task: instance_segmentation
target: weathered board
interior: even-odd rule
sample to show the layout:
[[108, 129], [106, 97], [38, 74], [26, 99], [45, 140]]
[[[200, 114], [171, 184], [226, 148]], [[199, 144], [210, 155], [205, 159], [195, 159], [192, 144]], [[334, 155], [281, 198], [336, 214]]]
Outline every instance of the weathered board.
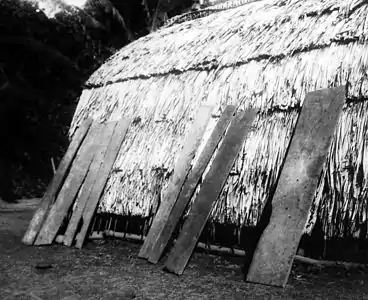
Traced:
[[184, 146], [175, 165], [173, 174], [170, 179], [167, 189], [164, 194], [159, 208], [153, 220], [152, 224], [138, 255], [141, 258], [147, 258], [152, 251], [152, 247], [159, 232], [164, 225], [181, 190], [190, 170], [192, 161], [199, 147], [212, 112], [213, 106], [201, 106], [197, 113], [190, 131], [185, 141]]
[[109, 176], [114, 163], [119, 153], [119, 151], [124, 140], [129, 126], [131, 122], [125, 118], [120, 120], [114, 130], [113, 135], [110, 141], [106, 155], [98, 174], [98, 177], [95, 183], [88, 199], [84, 208], [82, 218], [83, 224], [79, 232], [76, 237], [76, 248], [82, 248], [86, 235], [90, 226], [91, 221], [95, 212], [104, 188]]
[[37, 237], [33, 245], [47, 245], [52, 243], [60, 227], [80, 188], [86, 176], [95, 153], [98, 148], [98, 141], [102, 127], [101, 125], [94, 123], [92, 126], [74, 161], [69, 173], [59, 193], [55, 202], [51, 208]]
[[306, 223], [308, 214], [329, 147], [345, 98], [345, 87], [327, 89], [310, 93], [306, 96], [286, 158], [272, 202], [272, 210], [269, 223], [262, 234], [253, 256], [247, 276], [247, 281], [285, 287], [303, 230]]
[[152, 249], [148, 255], [148, 261], [152, 263], [157, 263], [159, 260], [174, 230], [190, 200], [205, 170], [219, 143], [226, 131], [233, 117], [236, 110], [236, 106], [228, 105], [225, 109], [221, 116], [203, 150], [196, 164], [189, 174], [179, 195], [178, 199], [166, 219], [160, 219], [163, 221], [158, 226], [158, 228], [155, 237], [152, 237], [153, 241]]
[[60, 188], [64, 181], [66, 174], [76, 155], [84, 139], [88, 132], [92, 123], [92, 119], [86, 119], [77, 130], [67, 150], [67, 151], [59, 165], [58, 169], [53, 178], [45, 193], [39, 206], [34, 214], [32, 219], [23, 237], [22, 242], [27, 245], [32, 245], [48, 213], [51, 206], [54, 202], [57, 194]]
[[64, 236], [63, 244], [67, 246], [71, 246], [75, 236], [77, 228], [81, 219], [83, 211], [86, 205], [88, 199], [93, 189], [95, 183], [97, 179], [100, 175], [99, 171], [104, 160], [112, 136], [115, 128], [118, 122], [108, 122], [105, 126], [102, 134], [101, 135], [101, 140], [99, 148], [93, 159], [92, 163], [89, 169], [87, 176], [85, 180], [79, 197], [76, 201], [76, 205], [73, 212], [68, 224], [67, 229]]
[[244, 112], [241, 112], [233, 119], [210, 168], [203, 182], [197, 198], [193, 202], [191, 209], [177, 240], [171, 251], [165, 264], [165, 268], [169, 271], [179, 275], [182, 274], [187, 264], [196, 245], [209, 216], [214, 202], [218, 198], [231, 170], [237, 156], [244, 142], [250, 131], [252, 123], [257, 113], [252, 108]]

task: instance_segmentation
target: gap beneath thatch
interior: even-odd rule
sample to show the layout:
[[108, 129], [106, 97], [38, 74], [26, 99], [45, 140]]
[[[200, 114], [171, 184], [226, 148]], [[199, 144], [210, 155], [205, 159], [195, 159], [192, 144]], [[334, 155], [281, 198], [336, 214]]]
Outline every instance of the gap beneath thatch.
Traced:
[[[343, 239], [341, 238], [332, 238], [325, 241], [321, 229], [318, 224], [310, 235], [304, 234], [300, 242], [299, 247], [306, 257], [317, 259], [324, 259], [336, 261], [344, 261], [364, 263], [368, 263], [368, 241], [364, 239], [354, 238]], [[247, 239], [255, 233], [256, 227], [244, 226], [239, 230], [233, 224], [212, 224], [208, 222], [200, 237], [199, 242], [205, 245], [215, 245], [232, 249], [241, 249], [247, 252]], [[92, 223], [91, 232], [99, 232], [110, 231], [118, 233], [119, 236], [125, 233], [140, 236], [142, 241], [147, 232], [151, 220], [147, 218], [119, 216], [112, 214], [97, 214]], [[174, 232], [173, 239], [178, 236], [179, 228]], [[179, 227], [183, 225], [184, 220], [181, 220]], [[63, 229], [58, 233], [63, 235]]]

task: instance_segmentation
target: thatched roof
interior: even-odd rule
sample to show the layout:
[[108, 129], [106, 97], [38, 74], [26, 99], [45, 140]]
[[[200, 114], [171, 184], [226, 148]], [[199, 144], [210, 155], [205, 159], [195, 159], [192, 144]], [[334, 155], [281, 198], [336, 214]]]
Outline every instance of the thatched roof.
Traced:
[[[200, 105], [215, 104], [215, 115], [227, 104], [235, 104], [244, 109], [250, 106], [259, 108], [260, 112], [250, 139], [246, 142], [219, 200], [213, 209], [212, 220], [240, 224], [254, 224], [259, 216], [260, 209], [273, 187], [303, 100], [309, 91], [348, 84], [348, 100], [337, 127], [324, 176], [321, 180], [311, 215], [313, 221], [317, 215], [322, 216], [329, 235], [356, 234], [367, 217], [368, 183], [368, 101], [363, 100], [368, 96], [367, 74], [368, 48], [366, 41], [368, 30], [368, 1], [306, 0], [272, 0], [251, 3], [165, 28], [140, 39], [121, 49], [91, 76], [82, 95], [73, 120], [70, 134], [84, 117], [91, 116], [100, 120], [117, 119], [124, 115], [133, 119], [139, 117], [142, 121], [133, 123], [115, 166], [122, 171], [112, 174], [100, 207], [102, 211], [146, 216], [156, 207], [161, 188], [165, 188], [184, 138]], [[207, 128], [206, 139], [217, 120], [215, 116]]]

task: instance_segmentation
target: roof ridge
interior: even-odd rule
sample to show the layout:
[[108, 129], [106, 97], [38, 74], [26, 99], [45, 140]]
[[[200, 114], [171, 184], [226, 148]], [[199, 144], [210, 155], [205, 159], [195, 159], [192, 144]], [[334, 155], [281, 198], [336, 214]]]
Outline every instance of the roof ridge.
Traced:
[[231, 9], [256, 2], [265, 1], [263, 0], [231, 0], [218, 4], [208, 6], [202, 9], [197, 10], [188, 12], [180, 15], [175, 16], [166, 21], [163, 27], [167, 28], [168, 27], [188, 21], [200, 18], [205, 17], [213, 13]]

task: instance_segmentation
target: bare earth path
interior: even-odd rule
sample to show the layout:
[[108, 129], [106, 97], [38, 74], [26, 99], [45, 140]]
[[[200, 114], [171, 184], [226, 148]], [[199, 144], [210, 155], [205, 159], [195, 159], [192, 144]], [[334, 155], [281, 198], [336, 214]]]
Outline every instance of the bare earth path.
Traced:
[[[18, 204], [16, 210], [0, 205], [0, 300], [31, 299], [35, 300], [56, 299], [108, 299], [207, 299], [368, 299], [368, 273], [356, 272], [350, 274], [342, 270], [307, 271], [302, 265], [294, 265], [288, 286], [284, 289], [245, 283], [240, 268], [241, 258], [227, 258], [201, 253], [195, 253], [184, 273], [181, 277], [164, 272], [161, 265], [156, 266], [137, 258], [140, 245], [121, 241], [110, 241], [104, 244], [90, 243], [82, 250], [55, 245], [48, 247], [29, 247], [22, 245], [20, 241], [33, 212], [32, 205]], [[50, 261], [54, 267], [42, 270], [35, 268], [37, 262]]]

